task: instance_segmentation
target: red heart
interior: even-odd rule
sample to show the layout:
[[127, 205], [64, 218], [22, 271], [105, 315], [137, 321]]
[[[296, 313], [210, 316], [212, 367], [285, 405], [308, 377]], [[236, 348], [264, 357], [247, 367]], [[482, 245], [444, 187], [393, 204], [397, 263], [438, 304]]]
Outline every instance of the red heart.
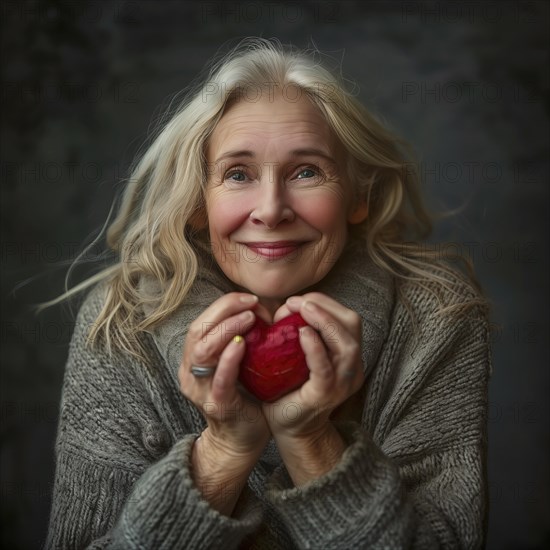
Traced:
[[309, 378], [309, 370], [299, 340], [299, 328], [307, 325], [299, 313], [294, 313], [282, 319], [273, 325], [269, 325], [259, 318], [245, 336], [246, 348], [239, 375], [239, 380], [246, 389], [260, 400], [269, 402], [273, 401], [299, 387]]

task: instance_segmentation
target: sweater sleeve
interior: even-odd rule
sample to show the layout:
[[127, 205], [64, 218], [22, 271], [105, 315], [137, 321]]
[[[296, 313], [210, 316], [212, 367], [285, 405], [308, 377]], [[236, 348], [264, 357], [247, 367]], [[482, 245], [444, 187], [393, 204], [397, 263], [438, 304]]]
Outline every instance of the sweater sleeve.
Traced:
[[[475, 316], [440, 327], [428, 345], [404, 348], [397, 359], [402, 374], [393, 376], [393, 386], [384, 403], [380, 422], [371, 433], [354, 422], [337, 426], [348, 446], [340, 462], [324, 476], [299, 488], [293, 486], [283, 467], [271, 477], [267, 493], [269, 500], [291, 534], [297, 547], [337, 549], [354, 548], [412, 548], [417, 549], [446, 548], [483, 548], [486, 528], [486, 460], [487, 388], [490, 371], [490, 362], [486, 318]], [[429, 333], [434, 327], [427, 327], [424, 332]], [[398, 353], [394, 348], [387, 356]]]
[[233, 517], [226, 517], [210, 507], [195, 487], [190, 472], [190, 453], [196, 434], [185, 435], [159, 456], [152, 452], [144, 437], [143, 427], [149, 423], [154, 410], [147, 401], [147, 393], [140, 391], [136, 369], [147, 368], [136, 364], [134, 368], [90, 350], [85, 345], [87, 328], [95, 319], [89, 299], [80, 310], [72, 339], [66, 368], [56, 449], [56, 471], [48, 536], [45, 547], [49, 549], [112, 548], [139, 549], [186, 548], [236, 548], [244, 537], [257, 528], [261, 520], [261, 504], [248, 492], [243, 492]]

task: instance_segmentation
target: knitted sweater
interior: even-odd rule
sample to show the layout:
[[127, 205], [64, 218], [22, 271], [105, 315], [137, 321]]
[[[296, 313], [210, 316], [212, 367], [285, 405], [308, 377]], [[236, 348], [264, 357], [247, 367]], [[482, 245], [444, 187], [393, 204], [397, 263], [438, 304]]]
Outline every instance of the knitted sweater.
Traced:
[[[142, 338], [148, 357], [145, 365], [122, 353], [112, 355], [85, 347], [86, 334], [102, 307], [105, 290], [100, 284], [89, 293], [79, 312], [67, 361], [56, 450], [57, 466], [47, 548], [202, 549], [259, 548], [263, 549], [298, 548], [331, 549], [370, 548], [479, 548], [484, 545], [487, 513], [486, 461], [487, 387], [491, 371], [487, 315], [475, 307], [462, 316], [436, 314], [440, 302], [426, 288], [412, 283], [402, 284], [399, 294], [392, 276], [382, 271], [357, 250], [348, 249], [331, 272], [316, 288], [358, 312], [363, 322], [362, 351], [366, 382], [349, 407], [333, 420], [347, 446], [339, 463], [325, 475], [299, 488], [294, 487], [272, 440], [267, 446], [238, 501], [232, 517], [224, 516], [209, 506], [194, 485], [190, 470], [190, 456], [193, 442], [206, 425], [201, 413], [180, 393], [177, 375], [187, 327], [214, 299], [235, 288], [217, 269], [202, 269], [185, 304], [160, 327]], [[440, 298], [448, 305], [463, 303], [476, 295], [471, 287], [458, 272]]]

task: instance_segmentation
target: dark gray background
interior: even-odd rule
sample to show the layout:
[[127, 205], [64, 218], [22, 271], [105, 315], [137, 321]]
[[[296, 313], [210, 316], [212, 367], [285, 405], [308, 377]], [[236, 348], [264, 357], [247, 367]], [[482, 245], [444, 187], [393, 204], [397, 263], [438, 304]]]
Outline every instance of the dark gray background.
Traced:
[[488, 547], [492, 549], [542, 548], [549, 544], [548, 329], [548, 5], [543, 2], [218, 2], [138, 1], [70, 2], [13, 0], [2, 3], [2, 246], [2, 323], [2, 540], [4, 548], [38, 548], [45, 534], [53, 472], [53, 448], [64, 363], [73, 324], [69, 309], [59, 307], [35, 317], [30, 305], [55, 296], [62, 289], [64, 272], [58, 262], [71, 259], [103, 224], [130, 162], [171, 95], [186, 86], [225, 41], [250, 35], [273, 36], [302, 47], [312, 43], [342, 62], [343, 73], [357, 81], [360, 97], [395, 130], [412, 142], [420, 156], [429, 204], [438, 209], [457, 209], [456, 217], [439, 221], [433, 239], [453, 242], [441, 252], [454, 259], [460, 248], [470, 254], [493, 306], [494, 371], [490, 392], [490, 521]]

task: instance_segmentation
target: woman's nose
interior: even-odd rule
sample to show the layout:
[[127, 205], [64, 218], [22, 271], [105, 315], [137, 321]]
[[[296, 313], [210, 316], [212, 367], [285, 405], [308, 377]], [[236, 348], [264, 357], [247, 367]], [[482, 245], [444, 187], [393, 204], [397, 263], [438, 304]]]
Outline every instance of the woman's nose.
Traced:
[[254, 224], [262, 224], [271, 229], [275, 227], [284, 221], [293, 221], [295, 216], [294, 212], [290, 205], [289, 201], [288, 192], [284, 183], [274, 179], [270, 181], [266, 178], [259, 187], [257, 197], [254, 208], [250, 214], [250, 218]]

